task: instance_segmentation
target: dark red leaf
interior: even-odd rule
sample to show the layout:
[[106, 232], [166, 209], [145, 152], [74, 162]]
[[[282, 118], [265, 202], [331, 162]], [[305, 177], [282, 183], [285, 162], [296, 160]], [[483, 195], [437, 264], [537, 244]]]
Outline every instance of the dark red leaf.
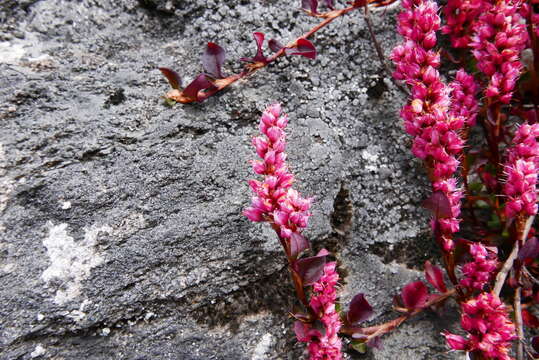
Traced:
[[444, 281], [443, 276], [443, 272], [440, 268], [436, 266], [431, 264], [430, 261], [426, 261], [424, 267], [426, 280], [435, 288], [439, 291], [443, 293], [447, 291], [447, 288]]
[[522, 318], [525, 325], [530, 328], [538, 328], [539, 326], [539, 319], [526, 309], [523, 309], [522, 312]]
[[436, 218], [447, 218], [452, 217], [452, 213], [450, 201], [444, 192], [440, 191], [435, 191], [429, 198], [424, 201], [422, 205], [426, 208], [432, 211]]
[[297, 260], [294, 264], [295, 270], [299, 274], [303, 281], [303, 285], [306, 286], [311, 285], [318, 281], [323, 274], [324, 264], [325, 266], [325, 258], [326, 254], [322, 255], [319, 255], [312, 257], [305, 258]]
[[532, 347], [535, 352], [539, 353], [539, 336], [536, 336], [532, 338], [531, 343]]
[[224, 77], [221, 70], [222, 65], [225, 59], [225, 50], [215, 43], [211, 42], [208, 42], [206, 49], [204, 53], [201, 58], [201, 60], [204, 70], [210, 75], [215, 78], [222, 78]]
[[281, 43], [274, 39], [270, 39], [268, 43], [269, 48], [274, 52], [278, 52], [280, 50], [284, 47]]
[[308, 240], [302, 235], [298, 233], [294, 232], [291, 237], [290, 240], [291, 255], [295, 258], [303, 251], [307, 249], [309, 249], [310, 246]]
[[198, 95], [199, 91], [214, 87], [213, 83], [208, 80], [205, 74], [199, 74], [183, 91], [183, 95], [192, 99], [199, 101]]
[[302, 0], [302, 8], [315, 14], [317, 13], [318, 3], [318, 1], [316, 0]]
[[404, 305], [408, 309], [413, 310], [422, 308], [425, 304], [428, 298], [428, 290], [425, 284], [421, 281], [418, 281], [407, 284], [402, 290], [401, 295]]
[[355, 295], [350, 304], [349, 310], [347, 314], [347, 318], [348, 322], [352, 325], [357, 325], [362, 322], [368, 320], [373, 314], [373, 309], [365, 298], [364, 294], [360, 293]]
[[309, 335], [310, 325], [301, 321], [297, 320], [299, 321], [295, 321], [294, 326], [294, 331], [298, 341], [302, 342], [306, 342], [310, 341], [311, 336]]
[[329, 9], [334, 10], [334, 1], [332, 0], [326, 0], [326, 5]]
[[310, 41], [306, 39], [300, 38], [297, 42], [297, 48], [287, 49], [286, 52], [287, 55], [299, 55], [307, 57], [311, 59], [315, 59], [316, 57], [316, 50], [314, 46]]
[[518, 257], [520, 261], [526, 262], [531, 260], [532, 261], [539, 257], [539, 240], [535, 237], [531, 237], [533, 238], [528, 239], [521, 249], [519, 250]]
[[372, 347], [370, 348], [375, 348], [378, 350], [380, 350], [382, 347], [381, 337], [379, 336], [371, 339], [367, 342], [367, 346]]
[[263, 50], [262, 48], [264, 40], [264, 34], [260, 32], [254, 32], [253, 35], [255, 39], [257, 46], [257, 51], [256, 56], [252, 60], [265, 62], [267, 60], [266, 59], [263, 54]]
[[267, 62], [267, 58], [263, 55], [263, 50], [262, 48], [264, 40], [265, 35], [262, 33], [258, 32], [254, 32], [253, 35], [257, 45], [257, 51], [256, 55], [252, 58], [240, 58], [241, 61], [254, 62], [262, 62], [266, 63]]
[[170, 68], [160, 67], [159, 69], [161, 72], [166, 78], [173, 89], [178, 89], [178, 91], [181, 87], [181, 79], [178, 73], [171, 69]]

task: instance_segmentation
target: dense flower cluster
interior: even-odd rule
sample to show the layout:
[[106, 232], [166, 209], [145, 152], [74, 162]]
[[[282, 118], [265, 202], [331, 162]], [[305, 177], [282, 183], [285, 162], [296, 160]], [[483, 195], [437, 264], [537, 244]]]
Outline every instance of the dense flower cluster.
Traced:
[[336, 287], [339, 277], [336, 271], [336, 262], [329, 262], [324, 267], [324, 274], [313, 286], [313, 292], [310, 299], [310, 305], [313, 311], [318, 314], [325, 330], [323, 333], [313, 328], [308, 332], [308, 336], [299, 340], [309, 342], [308, 348], [310, 356], [310, 360], [338, 360], [342, 359], [342, 355], [341, 350], [342, 344], [338, 334], [341, 324], [339, 313], [336, 311], [335, 306], [337, 296]]
[[405, 10], [398, 17], [398, 30], [405, 40], [404, 44], [394, 47], [391, 57], [396, 67], [394, 74], [395, 79], [403, 80], [410, 86], [412, 97], [407, 105], [401, 110], [401, 116], [404, 120], [406, 131], [414, 137], [412, 151], [414, 155], [426, 161], [432, 171], [433, 191], [442, 190], [448, 199], [452, 210], [451, 216], [439, 220], [443, 234], [442, 238], [444, 250], [449, 251], [454, 247], [451, 235], [459, 229], [460, 201], [462, 193], [457, 187], [456, 180], [451, 178], [459, 166], [458, 158], [462, 152], [463, 142], [457, 133], [464, 125], [464, 116], [450, 116], [451, 101], [450, 96], [451, 88], [443, 83], [437, 69], [440, 65], [440, 55], [433, 49], [436, 44], [436, 31], [440, 29], [440, 20], [437, 3], [430, 0], [405, 0], [402, 4]]
[[462, 304], [462, 312], [461, 325], [463, 329], [469, 333], [467, 338], [447, 332], [444, 333], [448, 346], [455, 350], [464, 350], [470, 352], [478, 352], [485, 358], [503, 360], [510, 360], [511, 358], [508, 354], [511, 347], [511, 343], [516, 337], [514, 324], [509, 319], [505, 306], [497, 296], [491, 293], [482, 293], [477, 297], [472, 299]]
[[515, 216], [521, 212], [526, 215], [531, 216], [537, 214], [537, 195], [536, 191], [537, 177], [539, 170], [539, 144], [537, 140], [539, 136], [539, 122], [532, 125], [525, 123], [518, 128], [513, 139], [513, 145], [508, 151], [507, 161], [504, 167], [507, 179], [504, 185], [503, 192], [508, 198], [505, 209], [506, 216], [510, 218]]
[[484, 287], [491, 278], [497, 266], [497, 261], [493, 254], [489, 254], [486, 248], [481, 243], [475, 243], [470, 246], [469, 251], [473, 258], [472, 262], [467, 263], [461, 268], [464, 276], [460, 283], [461, 285], [470, 289], [483, 290]]
[[467, 48], [471, 40], [471, 36], [473, 29], [473, 25], [476, 19], [489, 4], [484, 0], [448, 0], [443, 10], [445, 15], [446, 23], [442, 28], [442, 32], [445, 34], [449, 34], [452, 46], [456, 48]]
[[255, 137], [252, 141], [258, 155], [263, 160], [256, 160], [252, 162], [253, 168], [256, 173], [264, 176], [264, 181], [250, 180], [249, 185], [255, 195], [252, 199], [252, 205], [244, 211], [244, 215], [254, 222], [266, 221], [270, 222], [278, 232], [281, 239], [293, 239], [297, 243], [303, 244], [307, 242], [300, 233], [307, 226], [308, 218], [312, 215], [309, 211], [313, 199], [302, 198], [298, 192], [291, 187], [294, 179], [293, 175], [289, 172], [286, 162], [286, 135], [284, 130], [288, 122], [287, 114], [281, 114], [281, 108], [279, 104], [272, 104], [264, 111], [261, 118], [259, 129], [263, 136]]
[[463, 118], [467, 126], [471, 126], [475, 125], [477, 115], [479, 108], [477, 97], [478, 87], [473, 75], [468, 74], [461, 68], [456, 74], [455, 80], [450, 83], [450, 86], [452, 90], [451, 95], [452, 100], [450, 112], [451, 116], [457, 117], [459, 116]]
[[477, 66], [489, 79], [489, 83], [485, 90], [485, 95], [506, 104], [510, 101], [522, 68], [520, 60], [520, 53], [524, 48], [528, 40], [526, 26], [519, 12], [519, 2], [514, 0], [499, 0], [478, 18], [474, 28], [474, 34], [469, 45], [472, 49], [472, 53], [478, 61]]

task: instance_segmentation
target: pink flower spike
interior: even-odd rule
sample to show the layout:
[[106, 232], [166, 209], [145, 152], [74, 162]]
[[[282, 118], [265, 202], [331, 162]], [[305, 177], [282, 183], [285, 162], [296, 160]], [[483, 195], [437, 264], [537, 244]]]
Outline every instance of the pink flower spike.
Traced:
[[504, 171], [507, 177], [507, 180], [503, 187], [503, 191], [507, 198], [505, 209], [505, 213], [508, 218], [512, 218], [521, 213], [527, 216], [531, 216], [537, 214], [537, 193], [536, 191], [539, 160], [539, 144], [537, 140], [539, 136], [539, 124], [537, 123], [530, 125], [525, 123], [516, 130], [513, 140], [512, 147], [509, 148], [506, 162], [504, 166]]
[[[435, 223], [441, 233], [438, 240], [446, 252], [453, 250], [452, 234], [459, 230], [460, 199], [463, 193], [454, 185], [444, 191], [436, 187], [441, 183], [449, 181], [457, 182], [453, 177], [460, 164], [458, 160], [461, 156], [464, 143], [459, 134], [465, 124], [473, 124], [477, 111], [477, 104], [475, 99], [476, 87], [472, 77], [460, 70], [457, 74], [457, 78], [451, 87], [444, 84], [439, 74], [440, 56], [434, 49], [436, 42], [436, 31], [440, 29], [440, 19], [436, 2], [432, 0], [415, 0], [403, 2], [404, 11], [398, 16], [398, 30], [404, 39], [403, 44], [396, 46], [391, 55], [395, 68], [394, 77], [405, 81], [411, 88], [412, 95], [407, 105], [403, 107], [401, 113], [406, 131], [413, 136], [412, 153], [426, 162], [433, 177], [433, 192], [441, 190], [450, 201], [452, 215], [439, 217]], [[452, 99], [450, 95], [453, 89], [456, 96]]]
[[473, 290], [483, 290], [484, 286], [486, 285], [494, 273], [497, 267], [496, 255], [488, 253], [486, 248], [481, 243], [475, 243], [470, 246], [469, 251], [473, 258], [473, 261], [466, 264], [461, 268], [464, 276], [459, 283], [463, 286]]
[[251, 161], [254, 172], [264, 176], [264, 181], [250, 180], [248, 184], [255, 195], [252, 199], [251, 206], [244, 210], [243, 214], [250, 220], [254, 222], [266, 221], [272, 225], [285, 247], [288, 256], [294, 259], [304, 250], [310, 247], [307, 239], [300, 234], [307, 225], [311, 214], [309, 210], [312, 202], [312, 198], [305, 199], [295, 190], [291, 187], [295, 177], [289, 172], [286, 162], [286, 138], [285, 129], [288, 123], [288, 116], [281, 113], [281, 107], [278, 103], [267, 107], [260, 119], [259, 129], [262, 135], [253, 139], [252, 143], [260, 159]]
[[298, 341], [309, 342], [308, 348], [310, 356], [309, 360], [342, 360], [341, 348], [343, 344], [338, 336], [338, 333], [342, 325], [340, 319], [339, 313], [335, 310], [335, 305], [337, 297], [336, 286], [340, 277], [336, 271], [336, 262], [329, 262], [324, 265], [324, 272], [321, 278], [313, 284], [313, 291], [310, 301], [310, 305], [314, 312], [320, 315], [320, 320], [325, 330], [323, 334], [319, 332], [317, 333], [311, 332], [311, 339], [303, 336], [301, 341], [298, 335]]
[[496, 295], [489, 293], [481, 293], [480, 295], [469, 300], [461, 305], [462, 311], [461, 324], [462, 328], [468, 332], [467, 340], [460, 336], [451, 334], [447, 332], [443, 334], [445, 337], [449, 347], [455, 350], [465, 350], [469, 352], [476, 352], [486, 359], [510, 360], [509, 352], [511, 348], [511, 341], [516, 339], [515, 326], [510, 320], [505, 306]]
[[520, 1], [504, 0], [491, 3], [484, 1], [483, 11], [475, 21], [474, 30], [469, 46], [473, 49], [472, 53], [478, 61], [477, 66], [486, 76], [491, 78], [490, 82], [485, 91], [486, 96], [506, 104], [510, 102], [522, 65], [519, 59], [519, 54], [525, 47], [528, 41], [528, 37], [524, 20], [518, 12], [520, 5]]

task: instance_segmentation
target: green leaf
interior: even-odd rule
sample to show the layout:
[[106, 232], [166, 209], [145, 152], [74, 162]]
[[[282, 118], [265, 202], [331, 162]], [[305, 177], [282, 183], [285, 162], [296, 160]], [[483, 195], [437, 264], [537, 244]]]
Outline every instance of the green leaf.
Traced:
[[176, 101], [173, 101], [175, 100], [169, 98], [165, 98], [164, 100], [164, 104], [169, 107], [173, 107], [176, 103]]
[[501, 227], [501, 225], [499, 217], [494, 213], [492, 213], [491, 217], [491, 221], [490, 219], [487, 224], [489, 228], [493, 229], [497, 229]]
[[466, 65], [466, 69], [468, 73], [474, 73], [478, 72], [477, 64], [477, 60], [472, 55], [471, 57], [470, 55], [469, 60]]
[[468, 185], [469, 189], [472, 193], [476, 194], [480, 193], [483, 189], [483, 185], [481, 182], [477, 182], [475, 183], [471, 183]]
[[491, 206], [485, 201], [483, 200], [476, 200], [474, 204], [476, 208], [487, 209]]
[[353, 341], [352, 341], [350, 345], [353, 350], [357, 351], [362, 354], [365, 354], [367, 350], [367, 346], [365, 342]]

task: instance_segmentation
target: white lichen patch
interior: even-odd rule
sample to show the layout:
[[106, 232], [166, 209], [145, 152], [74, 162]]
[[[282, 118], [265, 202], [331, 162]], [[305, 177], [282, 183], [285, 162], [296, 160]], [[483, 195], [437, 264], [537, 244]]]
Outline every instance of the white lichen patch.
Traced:
[[61, 209], [66, 210], [71, 208], [71, 202], [69, 201], [60, 201], [60, 203]]
[[70, 318], [71, 318], [77, 322], [80, 322], [85, 319], [87, 315], [84, 311], [86, 307], [92, 303], [89, 299], [85, 299], [80, 305], [78, 310], [73, 310], [66, 316]]
[[45, 354], [46, 352], [45, 348], [40, 344], [39, 343], [31, 354], [30, 353], [31, 358], [36, 358], [41, 356]]
[[101, 264], [104, 260], [96, 250], [97, 237], [100, 232], [105, 232], [109, 234], [112, 232], [112, 228], [108, 226], [93, 226], [84, 229], [85, 235], [81, 241], [77, 241], [69, 235], [67, 229], [68, 225], [64, 223], [55, 225], [50, 222], [47, 225], [49, 229], [49, 236], [43, 240], [43, 244], [47, 249], [47, 253], [51, 262], [50, 266], [44, 271], [41, 277], [45, 282], [49, 283], [60, 284], [55, 296], [54, 301], [58, 304], [63, 304], [79, 296], [81, 292], [81, 282], [89, 276], [91, 269]]
[[267, 359], [270, 352], [270, 348], [273, 342], [273, 336], [269, 333], [265, 333], [257, 344], [252, 355], [251, 360], [260, 360]]
[[0, 42], [0, 63], [15, 64], [25, 55], [24, 47], [22, 43], [14, 43], [7, 41], [3, 41], [5, 42]]
[[379, 159], [378, 153], [374, 147], [368, 147], [361, 152], [361, 157], [369, 163], [370, 164], [367, 164], [365, 168], [370, 171], [377, 171], [379, 166], [378, 167]]

